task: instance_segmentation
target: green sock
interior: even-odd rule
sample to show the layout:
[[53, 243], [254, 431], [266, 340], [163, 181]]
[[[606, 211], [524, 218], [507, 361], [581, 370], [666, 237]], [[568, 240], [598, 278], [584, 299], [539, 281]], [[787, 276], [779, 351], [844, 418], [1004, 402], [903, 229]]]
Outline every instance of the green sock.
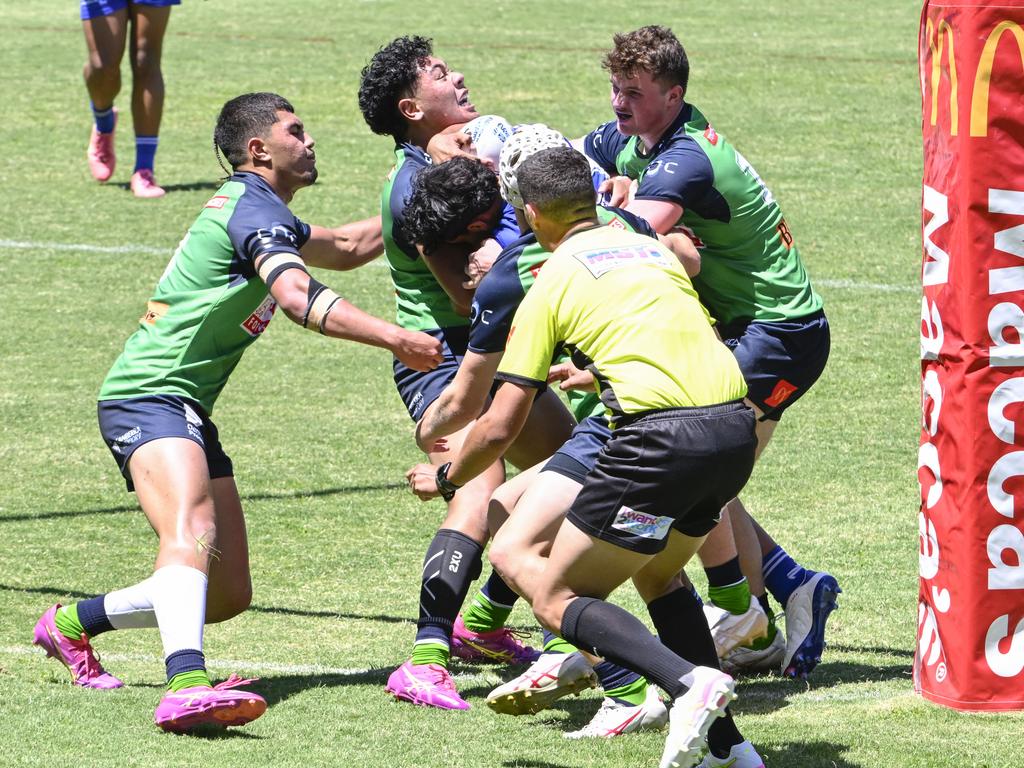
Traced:
[[712, 603], [722, 609], [737, 615], [745, 613], [750, 608], [751, 596], [748, 582], [745, 578], [734, 584], [722, 587], [709, 587], [708, 595]]
[[748, 645], [743, 646], [755, 650], [763, 650], [769, 646], [775, 638], [778, 630], [775, 623], [775, 619], [774, 615], [770, 615], [767, 633], [764, 637], [758, 638]]
[[172, 677], [168, 684], [168, 690], [174, 692], [193, 687], [212, 687], [210, 679], [206, 670], [195, 670], [187, 672], [182, 672]]
[[605, 696], [637, 707], [645, 702], [648, 685], [646, 678], [640, 677], [632, 682], [622, 686], [604, 691]]
[[466, 628], [474, 632], [488, 632], [503, 628], [513, 608], [494, 604], [481, 590], [473, 599], [468, 609], [462, 613], [463, 622]]
[[543, 648], [543, 653], [562, 653], [569, 654], [577, 651], [577, 648], [560, 637], [556, 636], [552, 636], [545, 644]]
[[413, 665], [437, 664], [443, 667], [447, 668], [450, 655], [450, 648], [442, 643], [429, 642], [415, 644], [413, 649], [412, 658]]
[[75, 641], [80, 641], [83, 634], [87, 634], [79, 619], [77, 605], [62, 606], [56, 613], [54, 617], [54, 622], [58, 630], [68, 639]]

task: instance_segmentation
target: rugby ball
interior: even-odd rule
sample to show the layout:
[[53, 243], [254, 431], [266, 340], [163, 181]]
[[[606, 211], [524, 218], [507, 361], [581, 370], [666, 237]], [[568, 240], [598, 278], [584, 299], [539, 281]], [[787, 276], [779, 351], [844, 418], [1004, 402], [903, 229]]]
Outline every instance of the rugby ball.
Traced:
[[490, 160], [497, 170], [501, 150], [505, 142], [512, 133], [512, 126], [502, 117], [495, 115], [485, 115], [476, 118], [462, 127], [461, 132], [470, 137], [476, 154], [482, 159]]

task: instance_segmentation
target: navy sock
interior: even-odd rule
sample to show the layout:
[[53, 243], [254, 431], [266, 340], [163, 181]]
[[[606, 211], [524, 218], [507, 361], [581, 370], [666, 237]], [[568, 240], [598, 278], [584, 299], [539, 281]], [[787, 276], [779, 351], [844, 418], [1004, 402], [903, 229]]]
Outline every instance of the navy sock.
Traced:
[[98, 110], [95, 105], [90, 103], [96, 129], [99, 133], [111, 133], [115, 127], [115, 114], [113, 106], [107, 108], [103, 110]]
[[607, 660], [637, 671], [663, 688], [673, 699], [683, 694], [687, 689], [681, 679], [693, 671], [694, 665], [675, 654], [650, 633], [643, 623], [622, 608], [603, 601], [587, 597], [577, 597], [569, 603], [563, 615], [561, 630], [564, 639]]
[[520, 596], [507, 585], [496, 571], [493, 570], [487, 581], [481, 589], [484, 595], [493, 603], [505, 606], [513, 606]]
[[138, 171], [142, 169], [152, 170], [154, 166], [155, 155], [158, 147], [158, 136], [136, 136], [136, 159], [134, 171]]
[[[680, 588], [651, 602], [648, 606], [648, 611], [663, 643], [676, 653], [699, 665], [721, 669], [714, 643], [700, 604], [686, 588]], [[731, 712], [728, 707], [724, 716], [715, 720], [708, 732], [708, 747], [716, 757], [722, 758], [727, 756], [732, 746], [741, 743], [743, 739], [734, 722]]]
[[763, 572], [765, 584], [768, 590], [778, 603], [784, 607], [793, 591], [804, 583], [808, 576], [808, 571], [794, 561], [781, 546], [777, 546], [768, 553], [763, 556]]
[[727, 587], [742, 581], [744, 577], [740, 568], [740, 564], [738, 556], [727, 562], [717, 566], [709, 567], [704, 568], [709, 587]]
[[449, 645], [454, 622], [465, 599], [472, 581], [479, 577], [482, 569], [481, 555], [483, 551], [481, 545], [462, 533], [448, 529], [440, 529], [429, 546], [424, 561], [420, 594], [420, 609], [416, 642], [433, 641]]
[[595, 666], [594, 670], [597, 676], [601, 686], [605, 691], [612, 690], [632, 683], [641, 678], [641, 675], [633, 671], [612, 662], [604, 661]]
[[104, 606], [104, 596], [103, 595], [84, 600], [77, 604], [78, 617], [83, 628], [90, 638], [114, 629], [107, 616]]
[[166, 657], [165, 662], [167, 677], [168, 681], [179, 674], [196, 671], [205, 671], [205, 658], [202, 651], [194, 649], [184, 649], [172, 653]]

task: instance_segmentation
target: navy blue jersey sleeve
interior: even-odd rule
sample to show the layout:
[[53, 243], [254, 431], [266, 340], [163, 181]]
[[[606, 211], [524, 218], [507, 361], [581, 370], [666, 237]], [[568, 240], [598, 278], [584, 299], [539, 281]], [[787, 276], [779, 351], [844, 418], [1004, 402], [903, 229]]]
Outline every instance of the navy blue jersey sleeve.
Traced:
[[471, 310], [468, 349], [474, 352], [484, 354], [504, 351], [514, 315], [525, 294], [518, 270], [518, 258], [526, 244], [533, 241], [527, 236], [516, 241], [502, 252], [475, 290]]
[[615, 121], [610, 121], [598, 127], [584, 138], [584, 152], [610, 175], [618, 175], [616, 163], [618, 155], [629, 139], [617, 130]]
[[301, 258], [300, 249], [309, 239], [310, 227], [294, 216], [282, 200], [278, 197], [264, 180], [251, 174], [238, 178], [246, 184], [246, 189], [239, 199], [227, 225], [227, 233], [236, 254], [244, 262], [253, 264], [259, 256], [265, 253], [292, 253]]
[[520, 230], [516, 217], [514, 208], [506, 202], [501, 217], [498, 224], [493, 231], [492, 236], [499, 244], [503, 249], [507, 247], [520, 237]]
[[407, 201], [411, 197], [413, 184], [415, 177], [426, 164], [415, 160], [413, 156], [407, 156], [406, 160], [398, 171], [393, 181], [390, 193], [389, 204], [392, 223], [392, 239], [405, 255], [414, 260], [419, 259], [419, 253], [406, 227], [405, 218], [405, 212]]
[[713, 167], [707, 156], [696, 142], [688, 138], [682, 138], [660, 152], [644, 171], [635, 195], [635, 199], [663, 200], [681, 205], [685, 209], [700, 207], [700, 203], [712, 192], [714, 181]]

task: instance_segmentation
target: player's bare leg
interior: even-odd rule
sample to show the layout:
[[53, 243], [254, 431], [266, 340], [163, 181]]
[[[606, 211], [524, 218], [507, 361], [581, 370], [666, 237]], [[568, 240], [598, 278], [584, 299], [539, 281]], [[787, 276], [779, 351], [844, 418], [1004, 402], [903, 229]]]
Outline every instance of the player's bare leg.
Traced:
[[125, 50], [127, 35], [127, 9], [122, 9], [106, 16], [100, 16], [82, 21], [87, 50], [87, 59], [83, 69], [83, 76], [92, 107], [94, 118], [87, 155], [90, 172], [99, 182], [105, 182], [112, 176], [116, 163], [114, 147], [114, 131], [117, 116], [113, 105], [121, 87], [120, 63]]
[[149, 198], [161, 197], [165, 191], [156, 184], [153, 178], [154, 159], [162, 116], [165, 89], [161, 66], [163, 43], [171, 12], [171, 6], [152, 6], [133, 4], [129, 7], [131, 12], [130, 61], [133, 75], [132, 94], [132, 109], [136, 143], [136, 162], [131, 181], [132, 192], [138, 197]]

